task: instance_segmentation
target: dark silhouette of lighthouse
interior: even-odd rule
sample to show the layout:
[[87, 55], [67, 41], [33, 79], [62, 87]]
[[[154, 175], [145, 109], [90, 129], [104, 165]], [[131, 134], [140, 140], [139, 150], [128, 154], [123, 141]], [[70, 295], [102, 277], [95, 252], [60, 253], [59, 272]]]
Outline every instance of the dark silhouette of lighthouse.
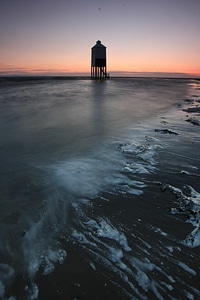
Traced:
[[99, 39], [96, 43], [96, 45], [91, 48], [91, 79], [104, 79], [108, 78], [108, 76], [106, 66], [106, 48], [103, 44], [102, 45], [100, 40]]

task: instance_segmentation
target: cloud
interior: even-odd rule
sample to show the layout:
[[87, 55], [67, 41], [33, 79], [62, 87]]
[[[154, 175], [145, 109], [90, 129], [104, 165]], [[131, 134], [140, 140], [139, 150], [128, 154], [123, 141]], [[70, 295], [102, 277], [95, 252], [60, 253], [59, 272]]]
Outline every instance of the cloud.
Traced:
[[0, 65], [0, 76], [6, 76], [29, 75], [62, 75], [70, 73], [68, 69], [63, 70], [55, 68], [43, 69], [39, 69], [25, 68], [21, 67], [19, 68], [15, 68], [1, 64]]
[[192, 74], [177, 72], [143, 72], [131, 71], [133, 72], [125, 71], [110, 71], [111, 76], [134, 77], [161, 77], [178, 78], [194, 78], [198, 77], [199, 79], [199, 74]]

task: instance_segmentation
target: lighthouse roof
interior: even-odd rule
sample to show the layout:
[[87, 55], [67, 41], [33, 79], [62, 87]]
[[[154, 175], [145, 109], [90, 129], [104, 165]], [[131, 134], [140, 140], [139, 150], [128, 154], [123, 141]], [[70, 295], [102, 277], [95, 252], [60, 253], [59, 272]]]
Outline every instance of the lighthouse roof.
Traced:
[[92, 47], [93, 48], [106, 48], [103, 44], [102, 45], [100, 40], [99, 40], [95, 43], [97, 44]]

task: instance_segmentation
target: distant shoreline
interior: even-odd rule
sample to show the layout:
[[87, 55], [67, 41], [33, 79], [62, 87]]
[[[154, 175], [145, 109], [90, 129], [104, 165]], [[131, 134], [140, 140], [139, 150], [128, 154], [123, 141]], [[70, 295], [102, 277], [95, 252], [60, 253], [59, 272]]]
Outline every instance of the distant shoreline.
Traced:
[[[0, 75], [0, 79], [19, 79], [24, 80], [33, 79], [37, 80], [46, 79], [50, 79], [69, 80], [89, 80], [92, 78], [91, 77], [86, 75], [82, 76], [76, 75]], [[200, 80], [200, 77], [171, 77], [165, 76], [167, 77], [153, 76], [110, 76], [110, 78], [106, 80], [115, 79], [158, 79], [163, 80], [161, 79], [166, 79], [171, 80], [169, 79], [186, 80]], [[98, 81], [100, 80], [95, 80]]]

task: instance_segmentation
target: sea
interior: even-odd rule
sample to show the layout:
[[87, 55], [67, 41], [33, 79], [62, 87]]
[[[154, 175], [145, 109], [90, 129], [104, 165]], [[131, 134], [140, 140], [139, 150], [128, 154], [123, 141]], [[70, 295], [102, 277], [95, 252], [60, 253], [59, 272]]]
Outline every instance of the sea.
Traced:
[[0, 77], [0, 262], [0, 300], [67, 300], [190, 299], [200, 299], [200, 88], [200, 79], [160, 78], [120, 78], [114, 77], [103, 81], [82, 77]]

